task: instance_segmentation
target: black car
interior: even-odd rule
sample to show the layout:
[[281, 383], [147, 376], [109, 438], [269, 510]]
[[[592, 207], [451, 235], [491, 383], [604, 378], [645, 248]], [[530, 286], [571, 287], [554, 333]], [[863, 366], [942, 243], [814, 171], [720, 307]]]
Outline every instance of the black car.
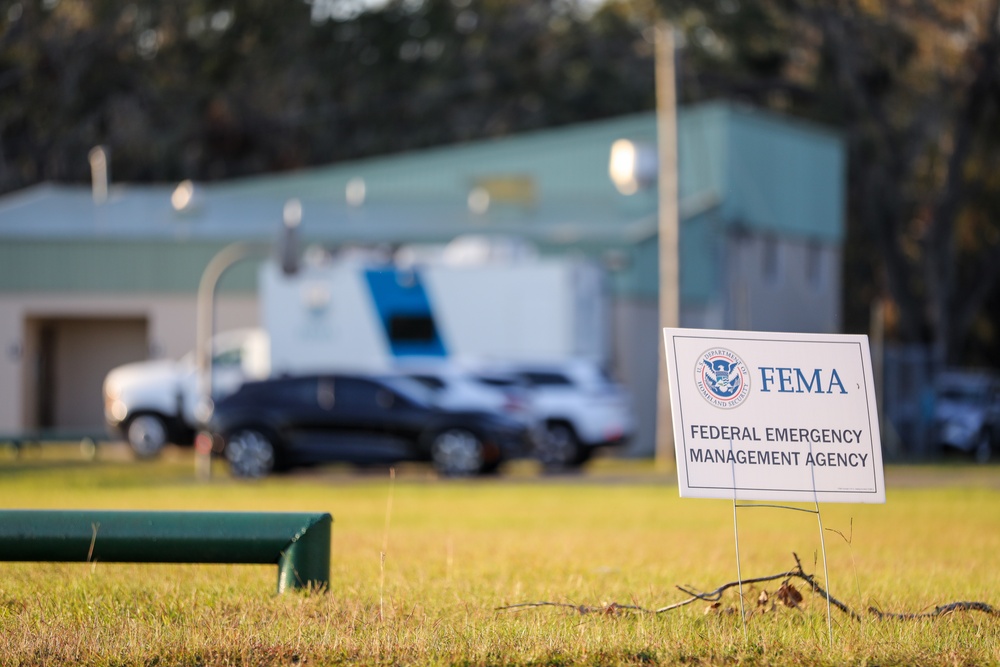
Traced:
[[237, 392], [216, 402], [208, 428], [222, 440], [223, 452], [234, 475], [245, 477], [262, 477], [273, 471], [334, 461], [361, 464], [388, 464], [403, 461], [431, 461], [440, 474], [453, 476], [492, 472], [505, 460], [525, 454], [530, 447], [528, 430], [523, 424], [504, 415], [489, 412], [448, 410], [436, 405], [426, 389], [407, 377], [332, 374], [277, 378], [245, 383]]

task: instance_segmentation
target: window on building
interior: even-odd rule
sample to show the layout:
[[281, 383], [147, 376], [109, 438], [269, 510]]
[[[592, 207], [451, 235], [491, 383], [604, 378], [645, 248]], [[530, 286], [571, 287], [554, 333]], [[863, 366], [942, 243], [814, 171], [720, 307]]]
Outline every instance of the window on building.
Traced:
[[762, 275], [766, 283], [775, 284], [779, 281], [780, 275], [780, 245], [776, 236], [769, 235], [763, 238], [762, 259]]
[[822, 251], [822, 246], [817, 242], [810, 242], [807, 248], [805, 269], [807, 284], [814, 289], [820, 289], [823, 285], [823, 279], [825, 271], [824, 260], [824, 255]]

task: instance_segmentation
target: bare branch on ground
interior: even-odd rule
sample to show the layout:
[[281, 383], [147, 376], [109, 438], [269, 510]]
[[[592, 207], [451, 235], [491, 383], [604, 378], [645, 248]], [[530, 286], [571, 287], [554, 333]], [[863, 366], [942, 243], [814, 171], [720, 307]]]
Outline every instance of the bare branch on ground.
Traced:
[[[782, 587], [786, 586], [791, 579], [797, 578], [807, 583], [813, 592], [822, 598], [829, 600], [830, 604], [854, 620], [861, 621], [862, 615], [828, 593], [816, 580], [814, 575], [804, 572], [798, 555], [792, 552], [797, 566], [790, 570], [766, 576], [728, 582], [709, 592], [698, 592], [691, 587], [676, 586], [680, 590], [691, 597], [660, 608], [650, 609], [635, 605], [625, 605], [614, 603], [596, 606], [548, 601], [521, 603], [497, 607], [496, 611], [501, 611], [548, 606], [571, 609], [581, 614], [598, 613], [609, 615], [615, 615], [627, 611], [648, 614], [659, 614], [686, 606], [695, 602], [701, 601], [717, 604], [726, 590], [742, 585], [750, 585], [782, 580]], [[937, 606], [932, 611], [916, 613], [904, 613], [884, 612], [874, 607], [869, 607], [868, 612], [879, 619], [894, 619], [907, 620], [936, 617], [959, 611], [978, 611], [991, 615], [1000, 615], [1000, 609], [984, 602], [961, 601]]]

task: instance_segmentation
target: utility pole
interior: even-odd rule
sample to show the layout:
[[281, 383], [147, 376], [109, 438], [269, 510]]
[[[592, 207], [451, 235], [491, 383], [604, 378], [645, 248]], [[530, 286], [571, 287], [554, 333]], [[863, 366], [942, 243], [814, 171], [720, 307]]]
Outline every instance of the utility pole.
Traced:
[[[679, 228], [677, 160], [677, 104], [675, 66], [675, 47], [673, 25], [661, 17], [655, 21], [655, 82], [658, 147], [658, 193], [659, 311], [660, 329], [679, 326], [679, 250], [678, 246]], [[655, 460], [658, 470], [671, 470], [675, 465], [671, 407], [666, 368], [665, 346], [661, 334], [658, 338], [660, 364], [658, 374]]]
[[[235, 242], [223, 248], [210, 259], [200, 279], [197, 295], [196, 314], [196, 361], [198, 376], [198, 398], [194, 414], [200, 429], [195, 442], [195, 474], [197, 479], [207, 481], [211, 479], [212, 436], [204, 428], [212, 413], [213, 407], [213, 347], [217, 286], [224, 273], [237, 263], [257, 255], [266, 255], [266, 248], [242, 242]], [[299, 252], [297, 235], [302, 216], [302, 205], [298, 199], [289, 199], [284, 206], [282, 232], [278, 242], [276, 256], [283, 272], [288, 276], [299, 271]]]

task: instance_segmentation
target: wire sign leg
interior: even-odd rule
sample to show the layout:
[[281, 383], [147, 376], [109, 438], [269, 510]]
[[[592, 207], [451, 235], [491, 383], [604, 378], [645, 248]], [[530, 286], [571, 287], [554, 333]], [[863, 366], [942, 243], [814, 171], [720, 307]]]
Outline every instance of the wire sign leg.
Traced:
[[742, 583], [741, 564], [739, 544], [739, 540], [737, 502], [734, 490], [733, 509], [734, 535], [736, 556], [737, 574], [739, 588], [740, 606], [741, 616], [745, 640], [748, 642], [748, 632], [745, 608], [744, 596]]
[[831, 585], [829, 578], [827, 555], [825, 544], [825, 533], [820, 509], [819, 509], [818, 500], [815, 504], [815, 512], [817, 517], [820, 536], [826, 586], [827, 616], [829, 640], [831, 648], [833, 647], [833, 637], [830, 593]]

